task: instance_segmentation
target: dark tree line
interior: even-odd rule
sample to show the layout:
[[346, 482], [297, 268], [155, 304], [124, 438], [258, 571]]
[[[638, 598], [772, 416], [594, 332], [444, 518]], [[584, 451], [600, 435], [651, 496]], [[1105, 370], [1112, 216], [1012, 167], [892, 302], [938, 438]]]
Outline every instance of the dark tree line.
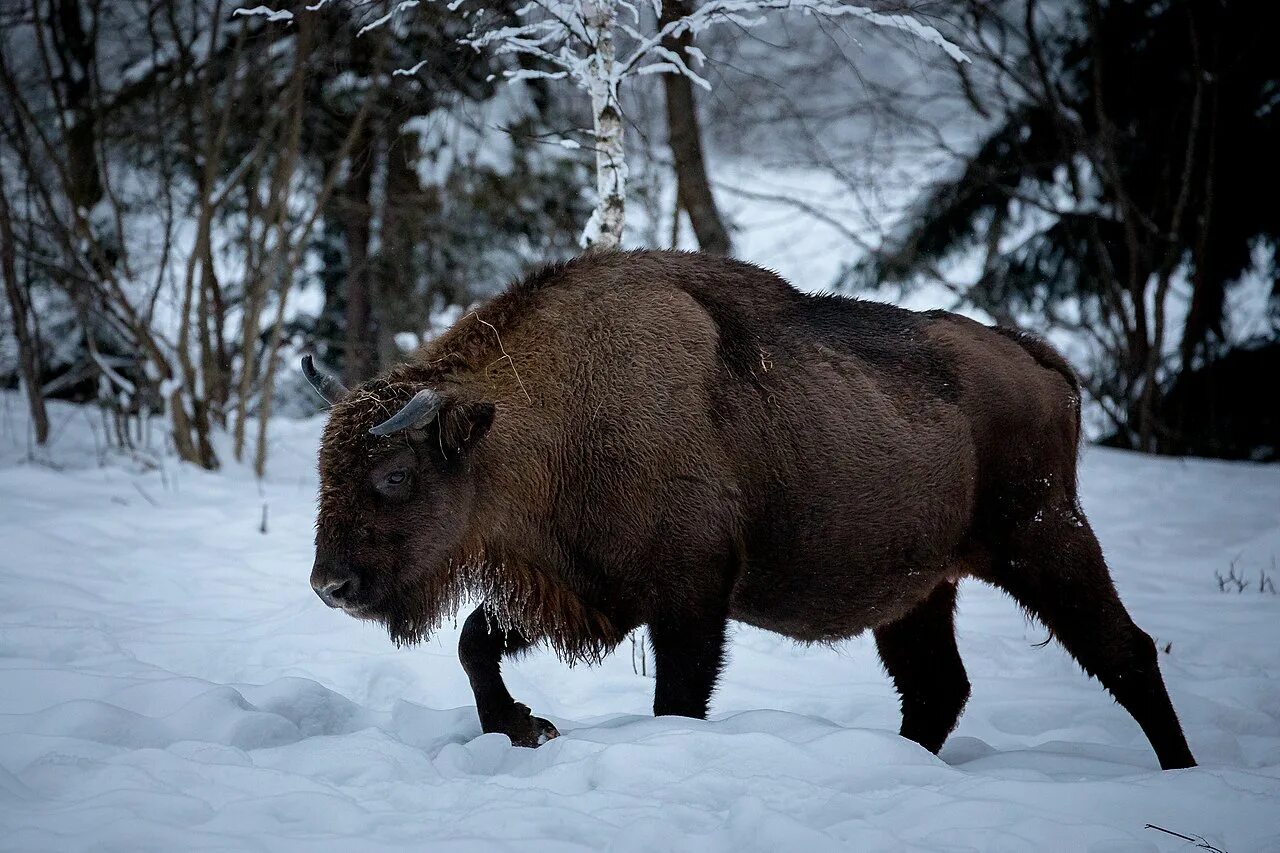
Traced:
[[[232, 14], [238, 4], [219, 1], [28, 0], [1, 11], [0, 97], [0, 263], [18, 348], [17, 374], [27, 388], [38, 443], [48, 436], [43, 397], [100, 398], [115, 414], [115, 440], [126, 448], [138, 440], [136, 415], [161, 414], [178, 455], [209, 468], [218, 464], [211, 437], [220, 428], [233, 434], [233, 453], [265, 465], [266, 428], [284, 350], [312, 346], [352, 375], [369, 374], [395, 355], [395, 335], [425, 328], [431, 307], [470, 301], [469, 282], [510, 275], [535, 255], [569, 252], [581, 202], [575, 190], [582, 166], [569, 156], [532, 156], [515, 144], [504, 162], [480, 162], [474, 133], [498, 102], [494, 59], [455, 45], [460, 23], [441, 7], [392, 40], [378, 33], [360, 38], [360, 8], [333, 4], [284, 28]], [[556, 104], [532, 90], [501, 105], [507, 132], [532, 136], [566, 121]], [[296, 306], [318, 283], [323, 294], [318, 313]]]
[[[392, 27], [362, 30], [392, 6], [385, 2], [296, 3], [286, 23], [236, 12], [242, 4], [229, 0], [17, 0], [0, 10], [0, 261], [15, 357], [3, 360], [3, 381], [25, 386], [37, 444], [49, 438], [45, 397], [100, 400], [109, 414], [113, 442], [130, 449], [142, 439], [141, 422], [158, 415], [178, 456], [211, 469], [219, 464], [212, 436], [228, 431], [234, 456], [265, 466], [268, 417], [292, 371], [282, 369], [288, 353], [311, 349], [354, 384], [393, 362], [436, 323], [535, 263], [574, 252], [589, 200], [590, 154], [553, 144], [556, 137], [590, 120], [543, 79], [507, 86], [500, 78], [517, 60], [458, 44], [468, 23], [446, 4], [427, 4]], [[704, 219], [715, 223], [708, 245], [723, 253], [730, 244], [711, 200], [691, 90], [675, 86], [670, 113], [673, 157], [687, 211], [702, 236]], [[514, 15], [504, 0], [494, 10]]]
[[[282, 406], [305, 410], [291, 357], [308, 349], [354, 384], [387, 366], [423, 336], [534, 263], [575, 252], [590, 198], [593, 153], [554, 144], [592, 121], [587, 107], [549, 79], [503, 83], [503, 71], [530, 70], [531, 60], [458, 45], [470, 25], [446, 4], [426, 3], [388, 26], [361, 33], [389, 2], [296, 3], [289, 22], [237, 15], [234, 0], [17, 0], [0, 8], [0, 269], [12, 333], [0, 334], [0, 383], [26, 388], [35, 442], [48, 439], [47, 396], [102, 402], [117, 446], [136, 447], [146, 418], [162, 417], [168, 442], [181, 458], [216, 468], [215, 434], [226, 431], [233, 456], [266, 466], [268, 416]], [[891, 0], [877, 8], [913, 13], [938, 26], [974, 60], [963, 65], [872, 41], [868, 62], [858, 39], [809, 18], [768, 31], [720, 29], [697, 46], [710, 58], [711, 97], [705, 105], [687, 76], [663, 75], [631, 88], [636, 198], [647, 207], [651, 242], [673, 242], [684, 220], [703, 250], [730, 254], [732, 229], [716, 200], [726, 190], [752, 201], [789, 202], [800, 215], [839, 228], [866, 256], [839, 284], [851, 289], [945, 279], [961, 300], [1006, 323], [1064, 335], [1113, 443], [1147, 451], [1271, 458], [1280, 450], [1280, 396], [1266, 392], [1280, 368], [1275, 249], [1280, 235], [1280, 62], [1271, 46], [1280, 4], [1190, 0]], [[878, 242], [810, 197], [713, 183], [708, 140], [741, 163], [823, 173], [871, 218], [905, 166], [936, 175], [936, 162], [951, 162]], [[1272, 276], [1271, 312], [1247, 340], [1230, 306], [1245, 282]], [[689, 15], [697, 0], [669, 0], [654, 24]], [[689, 58], [693, 37], [686, 30], [661, 47]], [[955, 268], [977, 271], [957, 286]]]
[[[1276, 356], [1232, 360], [1258, 373], [1254, 382], [1216, 379], [1233, 348], [1225, 311], [1231, 290], [1250, 270], [1272, 275], [1271, 332], [1243, 346], [1275, 345], [1280, 322], [1280, 281], [1274, 267], [1280, 232], [1280, 58], [1273, 37], [1280, 25], [1280, 4], [1194, 0], [1078, 0], [1064, 4], [964, 0], [952, 6], [972, 36], [966, 45], [976, 64], [959, 70], [962, 91], [972, 111], [991, 119], [991, 129], [954, 172], [919, 199], [898, 232], [856, 274], [862, 283], [932, 275], [949, 258], [977, 252], [982, 270], [966, 297], [1001, 320], [1015, 325], [1028, 316], [1043, 328], [1069, 329], [1094, 343], [1086, 374], [1092, 396], [1107, 409], [1114, 444], [1148, 451], [1218, 453], [1266, 458], [1280, 452], [1280, 424], [1275, 405]], [[1243, 424], [1249, 435], [1227, 435]]]

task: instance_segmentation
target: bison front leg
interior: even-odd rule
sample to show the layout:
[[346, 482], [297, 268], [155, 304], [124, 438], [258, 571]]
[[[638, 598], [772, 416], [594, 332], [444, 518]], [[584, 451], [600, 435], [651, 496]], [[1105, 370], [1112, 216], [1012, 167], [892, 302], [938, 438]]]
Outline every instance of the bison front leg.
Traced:
[[529, 708], [513, 699], [501, 676], [501, 661], [504, 656], [514, 655], [528, 648], [531, 642], [515, 631], [504, 631], [491, 623], [481, 606], [469, 616], [463, 626], [459, 643], [459, 656], [472, 688], [482, 729], [486, 733], [505, 733], [515, 746], [536, 747], [560, 734], [548, 720], [533, 716]]
[[654, 711], [655, 716], [675, 715], [706, 719], [710, 698], [722, 669], [727, 620], [723, 607], [708, 608], [709, 612], [674, 613], [649, 622], [648, 628], [656, 664]]

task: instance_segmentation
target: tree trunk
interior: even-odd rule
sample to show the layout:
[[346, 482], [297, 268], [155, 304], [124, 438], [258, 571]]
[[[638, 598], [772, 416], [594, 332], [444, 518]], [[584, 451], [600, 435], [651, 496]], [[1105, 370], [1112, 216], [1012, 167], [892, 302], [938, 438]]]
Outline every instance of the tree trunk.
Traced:
[[202, 183], [200, 216], [196, 225], [196, 243], [187, 261], [182, 302], [179, 317], [179, 334], [176, 353], [185, 386], [191, 402], [190, 425], [195, 431], [196, 458], [182, 457], [209, 470], [217, 470], [218, 463], [210, 438], [210, 421], [204, 377], [191, 357], [190, 335], [193, 325], [192, 310], [196, 307], [198, 332], [203, 333], [207, 328], [204, 322], [205, 318], [197, 303], [205, 304], [202, 285], [197, 284], [201, 257], [206, 253], [211, 234], [213, 212], [207, 203], [207, 191]]
[[93, 102], [92, 71], [96, 56], [96, 45], [83, 26], [84, 18], [80, 0], [58, 0], [49, 9], [49, 24], [62, 74], [62, 85], [66, 108], [71, 117], [66, 135], [70, 201], [80, 210], [91, 211], [104, 194], [97, 154], [97, 111]]
[[[261, 314], [269, 285], [266, 279], [265, 248], [267, 235], [274, 223], [268, 220], [263, 227], [260, 246], [252, 228], [246, 226], [244, 237], [245, 273], [240, 335], [241, 355], [240, 374], [238, 378], [233, 435], [233, 453], [236, 461], [243, 461], [251, 394], [258, 375], [258, 342]], [[257, 175], [246, 180], [245, 189], [246, 222], [254, 222], [262, 214], [258, 202]]]
[[429, 306], [425, 311], [421, 299], [414, 295], [418, 269], [417, 246], [427, 236], [423, 220], [424, 200], [415, 166], [418, 159], [418, 138], [416, 133], [402, 132], [397, 123], [387, 122], [384, 126], [386, 153], [386, 183], [380, 220], [380, 248], [376, 265], [374, 315], [377, 326], [377, 369], [382, 370], [399, 360], [401, 353], [395, 339], [397, 333], [410, 330], [418, 332], [426, 327], [429, 317]]
[[[687, 213], [701, 249], [705, 252], [720, 255], [731, 255], [731, 241], [713, 196], [706, 169], [692, 81], [682, 73], [663, 74], [670, 146], [677, 180], [679, 204]], [[693, 13], [692, 0], [664, 0], [659, 26], [661, 27]], [[687, 30], [676, 36], [669, 36], [661, 42], [665, 49], [688, 59], [688, 50], [693, 44], [693, 34]]]
[[342, 219], [347, 252], [345, 355], [344, 382], [353, 387], [371, 377], [373, 371], [374, 343], [370, 281], [369, 256], [372, 182], [376, 152], [376, 133], [370, 122], [361, 130], [351, 154], [350, 173], [335, 204]]
[[15, 242], [12, 226], [12, 219], [6, 191], [0, 179], [0, 275], [4, 277], [6, 291], [11, 309], [19, 351], [20, 367], [25, 385], [37, 445], [44, 445], [48, 440], [49, 422], [41, 391], [38, 348], [39, 342], [30, 325], [31, 309], [22, 286], [18, 279], [15, 255]]
[[[300, 156], [307, 71], [313, 47], [315, 25], [314, 16], [304, 16], [299, 23], [288, 100], [291, 116], [290, 124], [282, 140], [283, 144], [273, 186], [274, 226], [276, 237], [271, 259], [263, 265], [271, 269], [267, 285], [278, 285], [278, 302], [264, 359], [257, 416], [257, 431], [254, 470], [259, 479], [264, 478], [268, 453], [268, 431], [274, 400], [277, 360], [284, 338], [284, 321], [288, 298], [293, 282], [293, 270], [299, 259], [298, 247], [306, 245], [311, 227], [323, 206], [333, 185], [330, 178], [326, 178], [311, 219], [298, 236], [296, 244], [291, 244], [288, 214], [288, 198], [293, 176]], [[362, 111], [351, 131], [358, 134], [365, 116]], [[331, 175], [335, 175], [341, 161], [341, 156], [330, 168]]]
[[624, 128], [616, 76], [615, 47], [613, 33], [616, 16], [616, 0], [582, 0], [583, 15], [588, 36], [594, 48], [589, 60], [590, 86], [596, 153], [597, 200], [595, 208], [582, 236], [582, 243], [586, 248], [617, 249], [621, 246], [625, 216], [625, 187], [627, 176], [624, 143]]

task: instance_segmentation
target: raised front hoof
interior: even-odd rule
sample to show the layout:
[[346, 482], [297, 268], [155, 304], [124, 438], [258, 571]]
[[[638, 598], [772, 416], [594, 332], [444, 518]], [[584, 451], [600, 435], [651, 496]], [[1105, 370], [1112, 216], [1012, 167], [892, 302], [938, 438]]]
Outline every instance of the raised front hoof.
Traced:
[[493, 725], [484, 726], [485, 732], [499, 732], [507, 735], [514, 746], [533, 748], [540, 746], [560, 735], [555, 726], [545, 719], [533, 716], [529, 708], [521, 703], [516, 703], [502, 720]]

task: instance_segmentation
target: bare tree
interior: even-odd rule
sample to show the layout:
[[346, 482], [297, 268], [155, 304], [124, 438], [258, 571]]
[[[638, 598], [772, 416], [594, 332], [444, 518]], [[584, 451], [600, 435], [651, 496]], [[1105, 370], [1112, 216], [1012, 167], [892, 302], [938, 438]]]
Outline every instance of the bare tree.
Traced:
[[[582, 235], [582, 245], [613, 249], [621, 244], [625, 222], [627, 170], [621, 85], [630, 76], [656, 73], [685, 75], [693, 84], [709, 89], [709, 82], [693, 69], [702, 61], [702, 53], [683, 40], [724, 22], [751, 27], [763, 21], [766, 13], [786, 11], [832, 19], [855, 19], [870, 25], [903, 30], [941, 48], [959, 62], [964, 54], [932, 28], [905, 14], [885, 14], [866, 7], [822, 0], [711, 0], [686, 14], [664, 17], [660, 0], [642, 6], [627, 0], [536, 0], [514, 11], [514, 22], [506, 15], [484, 7], [470, 10], [471, 30], [461, 41], [467, 45], [529, 60], [519, 67], [503, 72], [508, 80], [552, 79], [568, 81], [590, 97], [593, 125], [590, 137], [596, 156], [596, 205]], [[363, 32], [382, 26], [419, 4], [404, 1], [391, 3], [389, 11], [366, 26]], [[684, 49], [671, 50], [671, 43]]]
[[[670, 73], [662, 75], [665, 96], [669, 144], [677, 185], [677, 220], [680, 209], [686, 212], [701, 249], [706, 252], [722, 255], [731, 255], [731, 240], [712, 192], [702, 148], [702, 134], [699, 123], [692, 80], [688, 75]], [[662, 6], [659, 26], [664, 28], [692, 12], [690, 0], [667, 0]], [[662, 48], [675, 55], [688, 56], [693, 48], [693, 33], [685, 29], [678, 35], [670, 35], [662, 42]]]
[[45, 445], [49, 435], [49, 422], [42, 393], [39, 366], [39, 340], [35, 329], [29, 296], [17, 270], [13, 219], [2, 172], [0, 172], [0, 273], [3, 277], [18, 344], [20, 365], [37, 445]]
[[[216, 434], [226, 428], [235, 457], [266, 473], [271, 415], [288, 393], [286, 352], [315, 343], [328, 316], [316, 320], [296, 296], [314, 277], [341, 276], [336, 300], [352, 313], [328, 325], [322, 345], [347, 352], [346, 368], [356, 382], [396, 356], [397, 331], [425, 332], [431, 296], [449, 303], [469, 298], [458, 271], [512, 265], [546, 246], [565, 247], [584, 207], [566, 188], [577, 185], [584, 170], [568, 155], [546, 158], [547, 169], [513, 153], [508, 174], [460, 161], [419, 180], [435, 151], [422, 151], [416, 141], [434, 121], [454, 122], [470, 106], [492, 100], [491, 59], [455, 42], [460, 17], [447, 12], [417, 18], [410, 37], [380, 33], [358, 40], [351, 6], [319, 3], [287, 28], [238, 11], [231, 0], [183, 1], [17, 0], [0, 8], [0, 261], [19, 357], [13, 371], [27, 392], [38, 441], [49, 433], [42, 400], [50, 395], [97, 402], [120, 449], [168, 452], [134, 444], [155, 412], [166, 426], [163, 435], [180, 458], [210, 469], [220, 466]], [[389, 76], [388, 46], [427, 54], [421, 74]], [[455, 185], [488, 197], [488, 212], [457, 217]], [[311, 259], [327, 252], [336, 233], [346, 244], [338, 265], [318, 272]], [[526, 206], [546, 237], [510, 212], [512, 201]], [[523, 238], [518, 246], [494, 248], [493, 232]], [[521, 133], [537, 126], [538, 119], [521, 117]]]

